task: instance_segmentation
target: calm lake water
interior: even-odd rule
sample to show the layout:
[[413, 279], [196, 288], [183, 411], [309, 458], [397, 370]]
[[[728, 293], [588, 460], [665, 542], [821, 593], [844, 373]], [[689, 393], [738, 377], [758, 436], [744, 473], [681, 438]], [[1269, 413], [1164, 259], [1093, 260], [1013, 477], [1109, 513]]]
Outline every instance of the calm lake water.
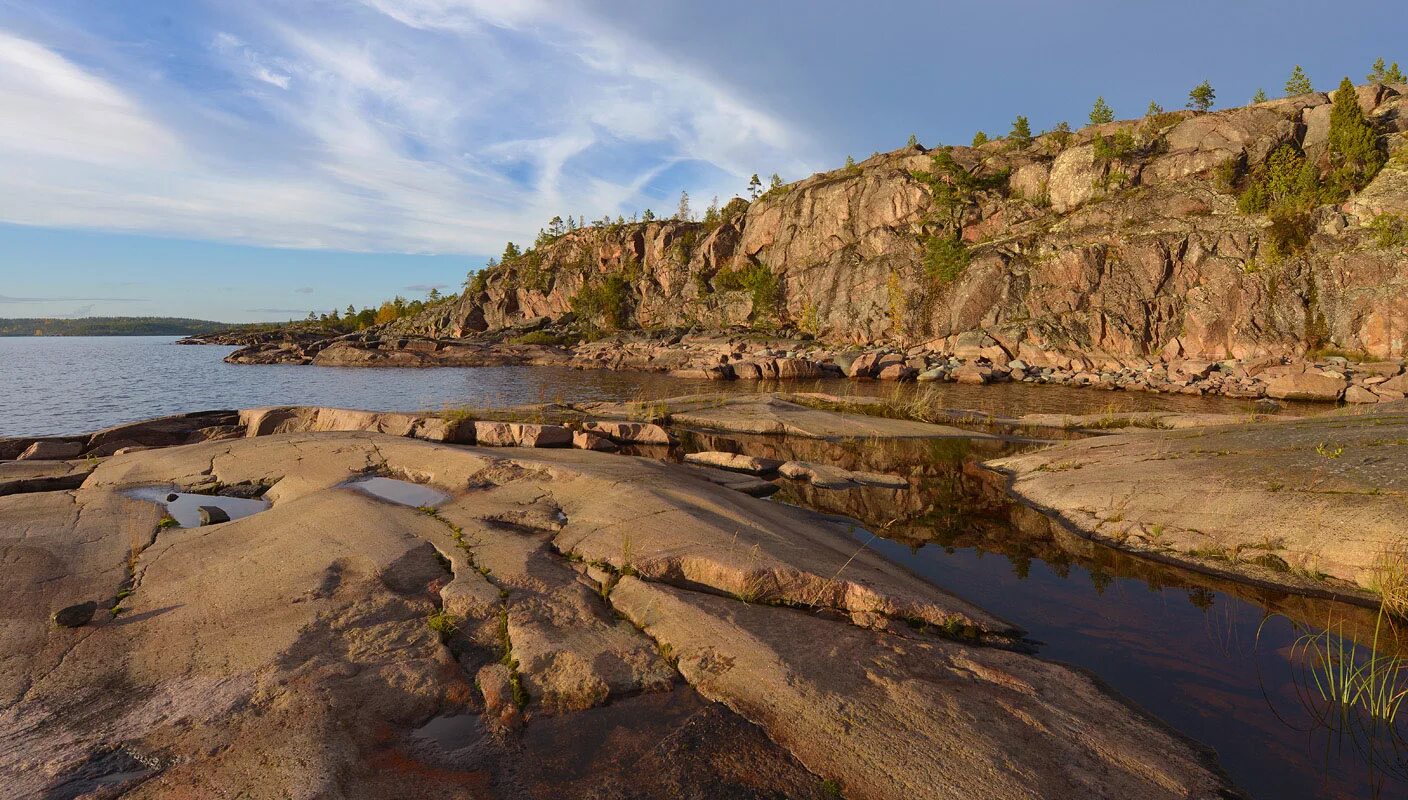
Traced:
[[[682, 379], [654, 373], [531, 367], [450, 368], [349, 368], [290, 365], [231, 365], [221, 361], [233, 347], [175, 345], [176, 337], [0, 337], [0, 436], [73, 434], [156, 416], [193, 411], [301, 404], [380, 410], [422, 410], [461, 406], [506, 405], [550, 401], [620, 400], [640, 396], [656, 398], [702, 392], [774, 390], [779, 388], [865, 394], [915, 391], [915, 386], [838, 380], [786, 383], [722, 382]], [[1249, 401], [1101, 391], [1017, 384], [983, 388], [945, 384], [932, 387], [944, 407], [974, 409], [1001, 415], [1037, 412], [1101, 412], [1107, 410], [1168, 410], [1248, 412]]]

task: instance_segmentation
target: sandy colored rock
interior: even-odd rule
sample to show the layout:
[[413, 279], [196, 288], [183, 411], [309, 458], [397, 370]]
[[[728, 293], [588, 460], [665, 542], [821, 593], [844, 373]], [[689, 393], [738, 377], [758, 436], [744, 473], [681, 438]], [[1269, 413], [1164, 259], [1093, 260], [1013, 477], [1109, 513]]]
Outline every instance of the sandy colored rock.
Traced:
[[[1249, 576], [1261, 581], [1314, 589], [1313, 576], [1323, 575], [1347, 591], [1373, 586], [1376, 565], [1385, 553], [1408, 549], [1400, 496], [1408, 487], [1408, 457], [1397, 443], [1408, 439], [1408, 412], [1401, 402], [1356, 408], [1359, 414], [1332, 413], [1311, 417], [1169, 431], [1126, 433], [1062, 443], [1047, 449], [987, 462], [1013, 476], [1013, 493], [1060, 516], [1082, 532], [1107, 543]], [[1290, 571], [1260, 565], [1265, 554], [1284, 561]]]
[[817, 438], [933, 437], [989, 438], [986, 434], [940, 425], [818, 409], [795, 403], [774, 395], [725, 395], [664, 401], [674, 423], [688, 427], [745, 433], [776, 434]]
[[32, 492], [43, 492], [78, 488], [99, 462], [96, 458], [68, 461], [48, 461], [34, 460], [7, 462], [0, 462], [0, 496]]
[[500, 447], [563, 447], [572, 445], [572, 431], [563, 426], [508, 422], [476, 421], [474, 425], [476, 443], [483, 446]]
[[1339, 399], [1346, 390], [1347, 382], [1344, 377], [1315, 372], [1284, 375], [1273, 379], [1267, 388], [1267, 395], [1275, 399], [1296, 400], [1331, 401]]
[[83, 444], [76, 442], [36, 441], [17, 456], [17, 460], [61, 460], [73, 458], [79, 455], [83, 449]]
[[610, 421], [590, 421], [583, 424], [584, 429], [607, 437], [614, 441], [626, 443], [670, 445], [673, 440], [669, 433], [661, 426], [649, 423]]
[[619, 449], [618, 445], [609, 438], [598, 433], [589, 431], [574, 431], [572, 443], [575, 448], [583, 450], [602, 452], [613, 452]]
[[705, 451], [686, 454], [684, 458], [686, 463], [694, 464], [756, 475], [760, 475], [777, 470], [781, 464], [778, 460], [720, 451]]
[[673, 653], [683, 675], [706, 696], [724, 703], [765, 728], [817, 774], [838, 781], [845, 797], [866, 800], [1068, 797], [1218, 799], [1232, 787], [1208, 766], [1208, 757], [1108, 696], [1093, 679], [1072, 669], [1014, 653], [931, 638], [880, 633], [798, 610], [749, 604], [624, 578], [611, 593], [612, 604]]

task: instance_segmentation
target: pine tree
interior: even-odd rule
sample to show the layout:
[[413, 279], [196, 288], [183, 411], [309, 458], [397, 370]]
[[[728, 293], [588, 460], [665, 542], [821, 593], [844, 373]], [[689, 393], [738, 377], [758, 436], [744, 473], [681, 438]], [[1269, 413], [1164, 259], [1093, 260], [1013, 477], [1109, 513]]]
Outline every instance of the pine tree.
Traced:
[[1343, 193], [1355, 191], [1367, 184], [1383, 164], [1384, 158], [1378, 146], [1377, 137], [1359, 105], [1356, 90], [1349, 78], [1345, 77], [1334, 94], [1328, 138], [1329, 152], [1332, 168], [1331, 182]]
[[718, 197], [714, 196], [706, 210], [703, 220], [705, 224], [713, 225], [720, 221], [720, 214]]
[[679, 200], [676, 217], [677, 220], [685, 222], [692, 221], [693, 217], [693, 213], [690, 207], [690, 201], [687, 191], [682, 190]]
[[440, 293], [437, 287], [431, 287], [428, 293], [428, 299], [433, 302], [440, 299]]
[[560, 215], [556, 215], [548, 222], [547, 232], [550, 237], [558, 237], [564, 234], [567, 230], [566, 224]]
[[1164, 113], [1164, 108], [1155, 101], [1151, 100], [1146, 110], [1145, 115], [1147, 117], [1152, 117]]
[[349, 319], [355, 318], [357, 314], [356, 308], [352, 304], [348, 304], [344, 318]]
[[510, 241], [506, 245], [500, 260], [501, 263], [508, 264], [517, 259], [522, 255], [517, 245]]
[[1215, 92], [1209, 81], [1205, 80], [1189, 91], [1187, 107], [1200, 112], [1206, 112], [1213, 106], [1215, 99]]
[[1374, 63], [1371, 71], [1367, 77], [1367, 81], [1371, 83], [1392, 84], [1408, 83], [1408, 79], [1400, 69], [1398, 63], [1394, 62], [1391, 66], [1385, 67], [1385, 58], [1379, 57]]
[[972, 147], [979, 147], [987, 143], [989, 139], [985, 132], [980, 130], [975, 133], [972, 142]]
[[1092, 125], [1097, 125], [1106, 124], [1114, 121], [1115, 116], [1113, 110], [1106, 102], [1103, 96], [1098, 96], [1089, 115], [1089, 120]]
[[655, 220], [655, 214], [651, 209], [647, 208], [642, 214], [643, 221], [648, 222]]
[[918, 147], [919, 143], [916, 134], [910, 134], [907, 141], [906, 145], [911, 148]]
[[754, 173], [750, 178], [748, 185], [748, 192], [751, 199], [755, 200], [762, 195], [762, 183], [758, 174]]
[[1295, 65], [1293, 70], [1285, 85], [1285, 97], [1293, 97], [1313, 92], [1313, 88], [1309, 78], [1303, 69], [1300, 65]]
[[769, 185], [769, 190], [779, 189], [784, 185], [782, 179], [778, 173], [774, 173], [770, 176]]
[[1250, 102], [1253, 104], [1257, 104], [1267, 102], [1268, 98], [1264, 89], [1259, 88], [1253, 96]]
[[1018, 146], [1024, 147], [1031, 141], [1032, 135], [1028, 119], [1024, 116], [1018, 115], [1012, 124], [1012, 128], [1009, 134], [1009, 140]]
[[845, 169], [849, 170], [853, 170], [857, 168], [857, 164], [852, 156], [848, 154], [846, 158], [845, 165]]

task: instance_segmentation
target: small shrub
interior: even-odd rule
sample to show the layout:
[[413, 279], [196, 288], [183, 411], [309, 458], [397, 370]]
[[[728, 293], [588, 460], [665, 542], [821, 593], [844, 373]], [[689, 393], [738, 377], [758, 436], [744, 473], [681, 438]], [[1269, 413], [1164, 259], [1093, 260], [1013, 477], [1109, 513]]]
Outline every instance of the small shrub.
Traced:
[[945, 284], [956, 280], [970, 261], [970, 255], [967, 247], [960, 238], [947, 236], [935, 236], [929, 238], [926, 243], [924, 262], [926, 274], [932, 279]]
[[543, 330], [530, 332], [514, 338], [510, 341], [515, 344], [557, 346], [575, 343], [576, 338], [566, 334], [555, 333]]
[[1408, 217], [1392, 214], [1380, 214], [1371, 220], [1368, 227], [1373, 234], [1375, 244], [1381, 248], [1388, 248], [1408, 245]]
[[1137, 144], [1131, 131], [1123, 128], [1108, 137], [1101, 135], [1094, 138], [1093, 142], [1095, 159], [1103, 161], [1110, 161], [1124, 159], [1134, 154], [1137, 149]]
[[782, 297], [781, 281], [766, 264], [756, 263], [729, 270], [722, 270], [714, 276], [713, 285], [718, 289], [725, 291], [749, 291], [753, 302], [753, 317], [755, 321], [774, 318], [779, 311]]
[[989, 138], [985, 132], [980, 130], [975, 133], [971, 143], [971, 147], [980, 147], [988, 142]]
[[457, 631], [461, 620], [458, 616], [442, 610], [437, 610], [426, 617], [427, 627], [438, 635], [442, 642], [446, 640]]
[[586, 284], [571, 299], [570, 304], [578, 319], [590, 326], [600, 323], [609, 330], [619, 329], [625, 326], [629, 316], [629, 301], [630, 297], [629, 284], [621, 275], [608, 275], [603, 280]]

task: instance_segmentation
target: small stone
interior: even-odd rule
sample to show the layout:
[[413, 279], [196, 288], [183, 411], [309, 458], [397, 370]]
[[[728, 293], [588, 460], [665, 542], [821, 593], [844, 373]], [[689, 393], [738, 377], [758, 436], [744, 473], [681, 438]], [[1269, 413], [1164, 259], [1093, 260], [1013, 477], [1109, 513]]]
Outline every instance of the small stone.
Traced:
[[230, 518], [227, 512], [223, 509], [216, 506], [203, 506], [198, 506], [198, 512], [201, 526], [230, 522]]
[[75, 628], [83, 626], [90, 622], [97, 608], [96, 602], [89, 601], [84, 603], [68, 606], [56, 612], [53, 619], [56, 624], [62, 627]]
[[165, 497], [165, 501], [169, 503], [177, 501], [179, 499], [179, 495], [176, 493], [170, 493]]

